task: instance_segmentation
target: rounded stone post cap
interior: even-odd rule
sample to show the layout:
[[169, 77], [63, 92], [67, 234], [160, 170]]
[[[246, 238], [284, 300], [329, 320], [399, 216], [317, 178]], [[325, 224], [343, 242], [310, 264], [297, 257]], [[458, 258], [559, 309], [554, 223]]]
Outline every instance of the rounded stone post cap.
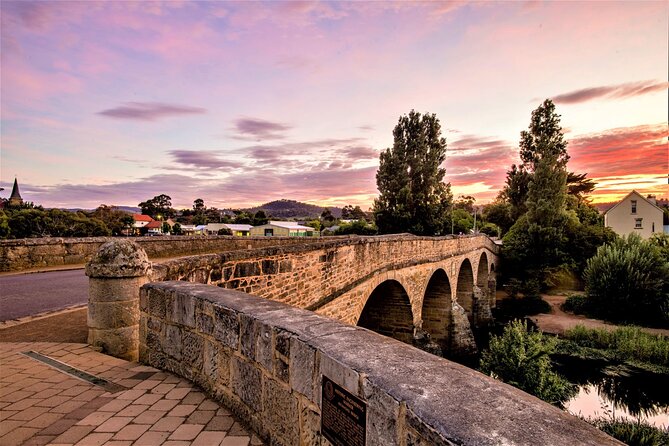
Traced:
[[85, 271], [87, 276], [97, 278], [97, 277], [104, 278], [138, 277], [147, 275], [151, 267], [147, 254], [136, 242], [126, 239], [118, 239], [104, 243], [93, 257], [86, 265]]

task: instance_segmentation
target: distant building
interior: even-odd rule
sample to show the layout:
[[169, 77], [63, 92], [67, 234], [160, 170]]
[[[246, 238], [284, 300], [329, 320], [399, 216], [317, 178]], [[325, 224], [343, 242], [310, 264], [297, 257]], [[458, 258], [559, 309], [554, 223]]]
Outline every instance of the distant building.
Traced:
[[663, 210], [656, 205], [655, 197], [646, 198], [634, 190], [605, 213], [604, 218], [605, 226], [610, 228], [619, 235], [626, 235], [632, 233], [636, 233], [640, 235], [644, 238], [648, 238], [656, 233], [663, 233]]
[[151, 217], [147, 215], [139, 214], [133, 214], [132, 216], [134, 220], [133, 227], [134, 228], [142, 228], [144, 227], [155, 220]]
[[277, 236], [286, 237], [290, 236], [307, 237], [313, 237], [319, 235], [318, 231], [311, 227], [301, 225], [296, 222], [282, 221], [271, 221], [267, 224], [253, 227], [250, 231], [250, 236]]
[[9, 206], [20, 206], [23, 204], [23, 200], [20, 194], [18, 183], [16, 177], [15, 179], [11, 194], [7, 202], [8, 207]]
[[250, 231], [253, 226], [248, 224], [239, 224], [217, 223], [211, 223], [206, 225], [206, 229], [207, 233], [213, 235], [217, 234], [220, 229], [229, 229], [232, 233], [233, 236], [245, 237], [250, 235]]
[[154, 221], [151, 221], [143, 227], [147, 230], [147, 234], [150, 235], [161, 235], [162, 233], [162, 222], [156, 220], [152, 220]]

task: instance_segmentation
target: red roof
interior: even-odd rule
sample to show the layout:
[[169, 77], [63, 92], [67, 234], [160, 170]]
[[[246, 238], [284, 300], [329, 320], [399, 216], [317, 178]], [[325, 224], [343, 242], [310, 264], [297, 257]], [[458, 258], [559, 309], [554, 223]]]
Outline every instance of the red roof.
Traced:
[[150, 216], [141, 214], [133, 214], [133, 219], [136, 221], [145, 221], [150, 222], [154, 221]]
[[143, 227], [150, 229], [157, 229], [161, 228], [162, 225], [160, 221], [157, 221], [153, 220]]

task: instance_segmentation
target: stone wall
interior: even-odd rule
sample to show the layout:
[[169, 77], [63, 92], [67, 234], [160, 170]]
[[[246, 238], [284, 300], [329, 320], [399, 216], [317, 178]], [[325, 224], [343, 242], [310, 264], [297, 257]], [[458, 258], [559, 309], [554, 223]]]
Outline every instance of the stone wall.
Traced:
[[271, 445], [330, 445], [321, 434], [320, 425], [322, 376], [326, 376], [366, 403], [366, 441], [367, 445], [559, 445], [617, 445], [621, 444], [584, 422], [538, 399], [472, 370], [362, 328], [347, 325], [311, 312], [239, 292], [185, 282], [162, 282], [143, 285], [140, 299], [140, 360], [148, 365], [171, 371], [193, 381], [240, 416]]
[[[111, 240], [124, 239], [119, 237], [84, 237], [80, 238], [45, 238], [6, 240], [0, 240], [0, 272], [20, 271], [48, 267], [74, 265], [82, 265], [90, 260], [102, 244]], [[279, 245], [308, 243], [313, 240], [293, 237], [261, 237], [245, 238], [226, 236], [162, 236], [160, 237], [135, 237], [129, 238], [138, 243], [146, 252], [150, 259], [154, 259], [256, 248]]]

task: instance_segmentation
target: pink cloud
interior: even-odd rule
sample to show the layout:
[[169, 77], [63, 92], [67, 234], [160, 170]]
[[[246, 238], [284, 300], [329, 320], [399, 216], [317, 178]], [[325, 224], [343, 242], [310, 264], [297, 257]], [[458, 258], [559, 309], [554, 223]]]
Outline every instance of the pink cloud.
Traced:
[[180, 105], [176, 104], [156, 103], [128, 102], [123, 105], [98, 112], [97, 114], [113, 118], [122, 119], [146, 121], [153, 121], [164, 118], [184, 115], [199, 114], [203, 114], [207, 112], [204, 108]]
[[269, 121], [257, 118], [239, 118], [234, 121], [234, 126], [233, 130], [237, 133], [237, 137], [244, 139], [255, 139], [259, 140], [268, 139], [281, 139], [285, 138], [285, 132], [291, 129], [293, 127], [283, 123]]
[[597, 87], [593, 87], [577, 90], [562, 94], [553, 97], [554, 103], [570, 104], [584, 102], [600, 98], [607, 99], [624, 99], [651, 93], [666, 91], [669, 86], [669, 82], [651, 81], [641, 81], [614, 85]]

